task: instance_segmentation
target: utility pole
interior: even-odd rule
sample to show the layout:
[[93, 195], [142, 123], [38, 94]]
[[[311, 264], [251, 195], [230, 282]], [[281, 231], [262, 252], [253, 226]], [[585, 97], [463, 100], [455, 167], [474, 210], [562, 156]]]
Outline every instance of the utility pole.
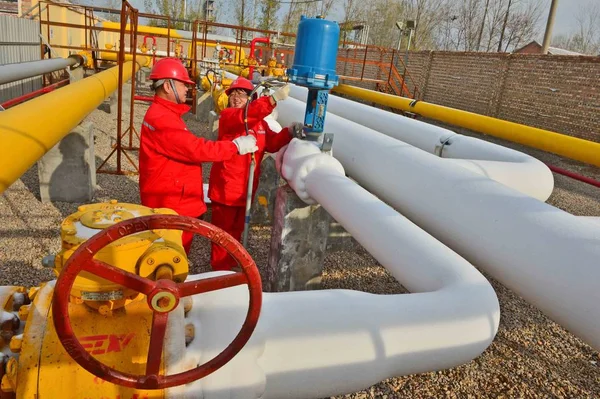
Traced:
[[552, 0], [548, 17], [542, 48], [542, 54], [547, 54], [550, 44], [555, 17], [558, 0]]
[[509, 11], [511, 6], [512, 0], [509, 0], [502, 28], [497, 51], [500, 52], [502, 51], [502, 44], [505, 31], [509, 15]]

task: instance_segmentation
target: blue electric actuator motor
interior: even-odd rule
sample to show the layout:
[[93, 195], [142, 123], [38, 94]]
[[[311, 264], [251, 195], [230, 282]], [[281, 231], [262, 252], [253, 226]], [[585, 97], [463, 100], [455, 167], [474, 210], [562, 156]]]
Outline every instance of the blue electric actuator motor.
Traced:
[[337, 85], [339, 80], [336, 74], [336, 63], [340, 30], [339, 26], [336, 22], [327, 20], [320, 18], [308, 18], [302, 16], [298, 28], [295, 49], [293, 66], [288, 69], [287, 73], [291, 81], [296, 84], [310, 88], [317, 88], [330, 89]]
[[[323, 19], [321, 17], [309, 18], [302, 16], [298, 27], [293, 64], [287, 71], [288, 79], [297, 85], [307, 87], [308, 91], [307, 103], [304, 122], [304, 129], [308, 140], [317, 141], [326, 147], [328, 139], [322, 137], [329, 91], [338, 84], [339, 79], [336, 73], [337, 56], [340, 28], [336, 22]], [[331, 143], [331, 136], [328, 143]]]

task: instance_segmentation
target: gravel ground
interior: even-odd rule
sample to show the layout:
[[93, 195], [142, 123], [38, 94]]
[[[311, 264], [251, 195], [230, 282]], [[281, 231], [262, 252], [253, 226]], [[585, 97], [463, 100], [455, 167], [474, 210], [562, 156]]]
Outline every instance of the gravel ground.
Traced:
[[[600, 398], [600, 358], [598, 353], [556, 324], [512, 292], [488, 276], [498, 296], [502, 310], [501, 324], [495, 340], [483, 354], [469, 363], [449, 370], [389, 379], [362, 391], [335, 398], [590, 398]], [[76, 210], [79, 204], [61, 203], [42, 204], [39, 199], [37, 169], [35, 165], [0, 197], [0, 285], [20, 285], [31, 286], [54, 277], [51, 272], [41, 267], [41, 258], [49, 253], [56, 253], [60, 246], [58, 226], [63, 218]], [[403, 289], [359, 244], [343, 251], [329, 252], [325, 260], [324, 288], [346, 288], [381, 294], [403, 293]], [[548, 203], [577, 215], [600, 216], [600, 189], [555, 174], [556, 187]], [[99, 174], [95, 201], [104, 201], [115, 198], [123, 202], [139, 203], [137, 177]], [[116, 131], [116, 118], [101, 107], [88, 116], [87, 120], [94, 123], [96, 139], [96, 167], [100, 164], [110, 151]], [[483, 138], [529, 153], [546, 162], [600, 180], [600, 169], [488, 137]], [[270, 227], [254, 226], [250, 236], [250, 253], [260, 266], [265, 264], [269, 248]], [[192, 274], [208, 270], [208, 247], [206, 242], [195, 240], [191, 258]], [[137, 103], [135, 125], [138, 130], [147, 105]], [[190, 119], [188, 123], [191, 130], [204, 130], [206, 126]], [[109, 162], [110, 167], [115, 168], [115, 156]], [[136, 153], [132, 152], [133, 159], [137, 162]], [[126, 169], [133, 170], [128, 164], [124, 163]]]

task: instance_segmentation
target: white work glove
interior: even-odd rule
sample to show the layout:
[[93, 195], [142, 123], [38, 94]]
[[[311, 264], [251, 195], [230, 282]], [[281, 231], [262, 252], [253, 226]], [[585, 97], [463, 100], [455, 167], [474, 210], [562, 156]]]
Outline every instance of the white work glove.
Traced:
[[302, 139], [306, 137], [306, 135], [303, 130], [304, 124], [300, 122], [293, 122], [288, 126], [288, 130], [291, 136], [298, 139]]
[[280, 102], [278, 101], [285, 100], [289, 95], [290, 88], [288, 83], [274, 91], [272, 97], [275, 102]]
[[258, 150], [258, 146], [256, 144], [256, 138], [250, 134], [245, 136], [241, 136], [233, 140], [232, 140], [238, 149], [238, 154], [243, 155], [256, 152]]

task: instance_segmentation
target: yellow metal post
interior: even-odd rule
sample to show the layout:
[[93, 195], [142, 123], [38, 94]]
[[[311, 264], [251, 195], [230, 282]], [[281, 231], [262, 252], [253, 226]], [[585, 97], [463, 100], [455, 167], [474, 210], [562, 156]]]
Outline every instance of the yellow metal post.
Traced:
[[[63, 138], [117, 89], [118, 81], [118, 66], [112, 68], [49, 93], [22, 104], [18, 105], [0, 113], [0, 194], [25, 173], [30, 167]], [[123, 67], [123, 81], [131, 79], [132, 65], [128, 61]], [[147, 62], [146, 57], [138, 57], [136, 70]]]
[[452, 108], [378, 92], [342, 84], [333, 88], [335, 92], [359, 98], [382, 105], [406, 111], [439, 121], [468, 129], [556, 154], [575, 160], [600, 167], [600, 143], [585, 140], [549, 131], [499, 119]]

